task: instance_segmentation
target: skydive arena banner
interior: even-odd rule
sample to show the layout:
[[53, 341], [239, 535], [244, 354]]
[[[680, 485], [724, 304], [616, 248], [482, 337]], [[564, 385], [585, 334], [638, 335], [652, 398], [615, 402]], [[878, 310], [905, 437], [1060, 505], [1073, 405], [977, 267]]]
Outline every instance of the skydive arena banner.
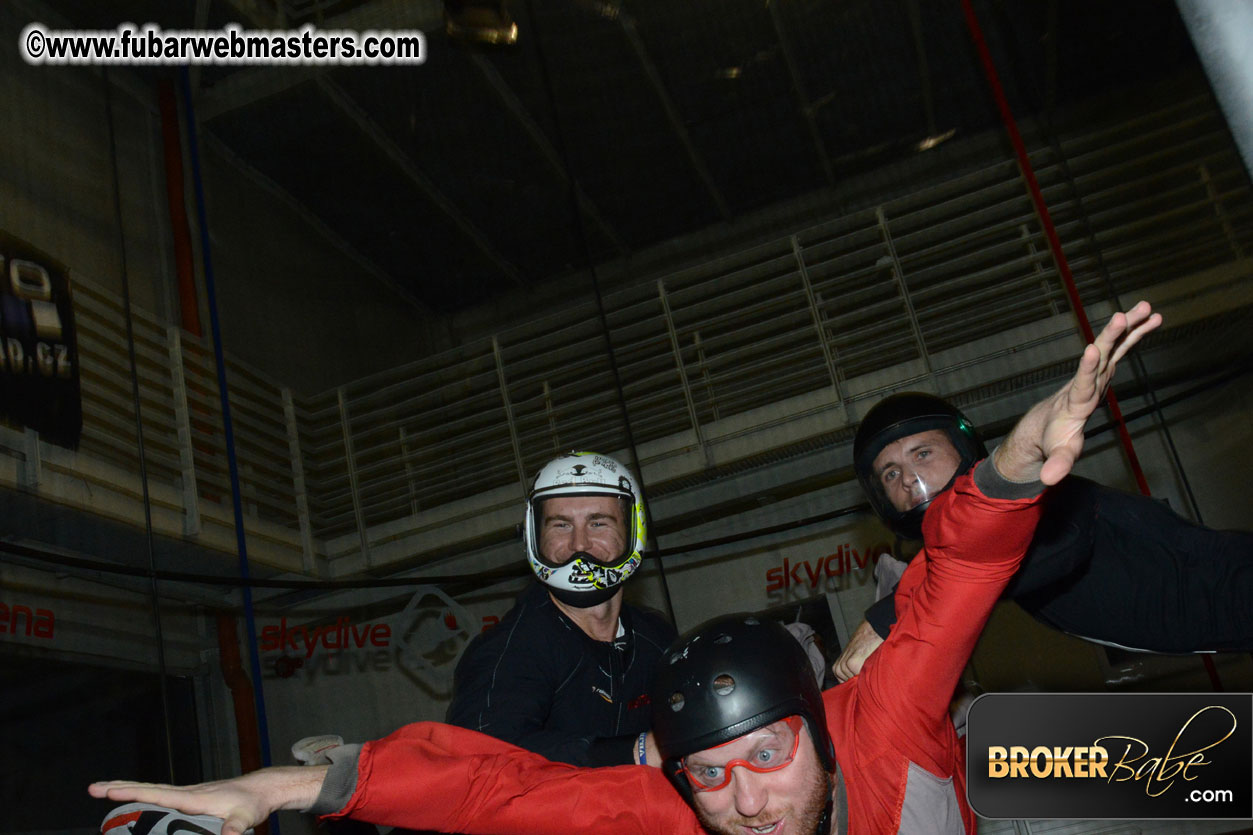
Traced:
[[967, 730], [967, 789], [971, 806], [982, 817], [1023, 819], [1253, 819], [1253, 694], [1103, 694], [990, 694], [979, 697], [970, 708]]
[[43, 440], [76, 449], [81, 433], [82, 417], [77, 348], [69, 281], [65, 269], [48, 256], [30, 246], [0, 233], [0, 414], [39, 432]]

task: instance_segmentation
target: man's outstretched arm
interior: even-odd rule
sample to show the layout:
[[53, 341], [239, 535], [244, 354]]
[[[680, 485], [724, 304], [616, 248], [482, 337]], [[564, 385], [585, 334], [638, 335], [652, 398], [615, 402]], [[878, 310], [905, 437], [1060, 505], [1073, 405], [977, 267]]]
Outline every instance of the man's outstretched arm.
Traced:
[[659, 769], [631, 765], [601, 768], [581, 768], [554, 762], [481, 733], [434, 722], [409, 724], [381, 740], [335, 748], [330, 767], [272, 767], [233, 779], [187, 787], [127, 782], [92, 783], [91, 795], [115, 800], [146, 802], [191, 814], [219, 816], [226, 821], [222, 835], [240, 835], [278, 810], [297, 810], [321, 817], [347, 818], [410, 830], [518, 835], [546, 835], [559, 817], [565, 831], [617, 835], [665, 832], [674, 835], [694, 835], [701, 831], [699, 821]]

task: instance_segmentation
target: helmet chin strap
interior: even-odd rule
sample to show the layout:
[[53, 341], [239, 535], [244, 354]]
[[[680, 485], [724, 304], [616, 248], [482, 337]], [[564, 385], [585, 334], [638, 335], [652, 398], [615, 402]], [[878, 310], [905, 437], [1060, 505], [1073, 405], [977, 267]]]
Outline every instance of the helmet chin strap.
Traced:
[[[574, 608], [591, 608], [607, 601], [616, 594], [621, 583], [605, 588], [595, 588], [583, 590], [573, 590], [549, 586], [550, 593], [559, 601]], [[594, 563], [599, 563], [590, 553], [579, 551], [571, 555], [567, 563], [580, 559]]]
[[819, 819], [813, 835], [837, 835], [831, 828], [831, 824], [833, 817], [833, 799], [829, 796], [825, 808]]
[[591, 608], [607, 601], [618, 591], [618, 586], [605, 589], [595, 589], [578, 591], [549, 587], [550, 592], [558, 601], [575, 608]]

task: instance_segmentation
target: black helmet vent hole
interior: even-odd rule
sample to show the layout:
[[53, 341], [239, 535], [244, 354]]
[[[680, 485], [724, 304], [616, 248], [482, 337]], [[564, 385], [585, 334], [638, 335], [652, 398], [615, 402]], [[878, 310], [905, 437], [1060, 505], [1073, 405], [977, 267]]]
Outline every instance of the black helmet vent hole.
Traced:
[[677, 712], [683, 709], [685, 703], [685, 699], [682, 693], [677, 691], [672, 693], [669, 699], [669, 705], [673, 712]]
[[754, 626], [759, 624], [759, 621], [754, 617], [747, 617], [744, 622], [747, 625]]
[[733, 677], [727, 674], [723, 674], [715, 678], [713, 684], [713, 689], [716, 694], [720, 696], [728, 696], [736, 689], [736, 683]]

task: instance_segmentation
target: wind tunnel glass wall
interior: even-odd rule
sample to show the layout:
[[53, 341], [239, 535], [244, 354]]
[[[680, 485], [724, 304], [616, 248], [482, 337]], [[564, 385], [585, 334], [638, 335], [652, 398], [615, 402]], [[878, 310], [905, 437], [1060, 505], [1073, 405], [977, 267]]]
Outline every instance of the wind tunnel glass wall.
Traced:
[[[362, 742], [414, 721], [443, 720], [466, 645], [502, 620], [533, 580], [518, 534], [530, 481], [549, 458], [572, 449], [609, 453], [636, 472], [648, 505], [650, 545], [624, 596], [685, 630], [721, 613], [754, 610], [815, 625], [831, 662], [876, 597], [874, 563], [896, 544], [866, 509], [850, 465], [855, 425], [887, 393], [934, 391], [968, 413], [993, 447], [1021, 412], [1066, 380], [1082, 347], [1076, 304], [1094, 325], [1145, 297], [1167, 322], [1120, 372], [1115, 388], [1139, 463], [1137, 473], [1104, 412], [1094, 418], [1083, 474], [1134, 491], [1140, 477], [1178, 512], [1212, 527], [1247, 527], [1248, 473], [1226, 465], [1248, 444], [1253, 320], [1253, 198], [1249, 178], [1175, 4], [995, 3], [878, 2], [504, 3], [517, 43], [485, 45], [446, 21], [444, 4], [346, 0], [252, 4], [15, 0], [0, 7], [0, 169], [0, 490], [0, 641], [14, 723], [43, 728], [78, 710], [55, 747], [21, 737], [44, 773], [74, 758], [74, 781], [54, 804], [0, 803], [0, 832], [95, 832], [109, 805], [82, 799], [86, 779], [132, 776], [186, 782], [296, 761], [292, 745], [315, 734]], [[194, 66], [27, 64], [18, 37], [34, 21], [54, 30], [114, 30], [125, 21], [183, 30], [423, 31], [425, 62], [411, 65], [217, 63]], [[971, 676], [1006, 690], [1044, 677], [1014, 645], [1048, 658], [1048, 689], [1208, 689], [1212, 680], [1197, 660], [1113, 656], [1009, 616], [994, 621]], [[1219, 657], [1216, 670], [1228, 689], [1253, 687], [1248, 657]], [[48, 421], [79, 406], [82, 426], [67, 436]], [[284, 814], [284, 832], [314, 832], [311, 821]]]

